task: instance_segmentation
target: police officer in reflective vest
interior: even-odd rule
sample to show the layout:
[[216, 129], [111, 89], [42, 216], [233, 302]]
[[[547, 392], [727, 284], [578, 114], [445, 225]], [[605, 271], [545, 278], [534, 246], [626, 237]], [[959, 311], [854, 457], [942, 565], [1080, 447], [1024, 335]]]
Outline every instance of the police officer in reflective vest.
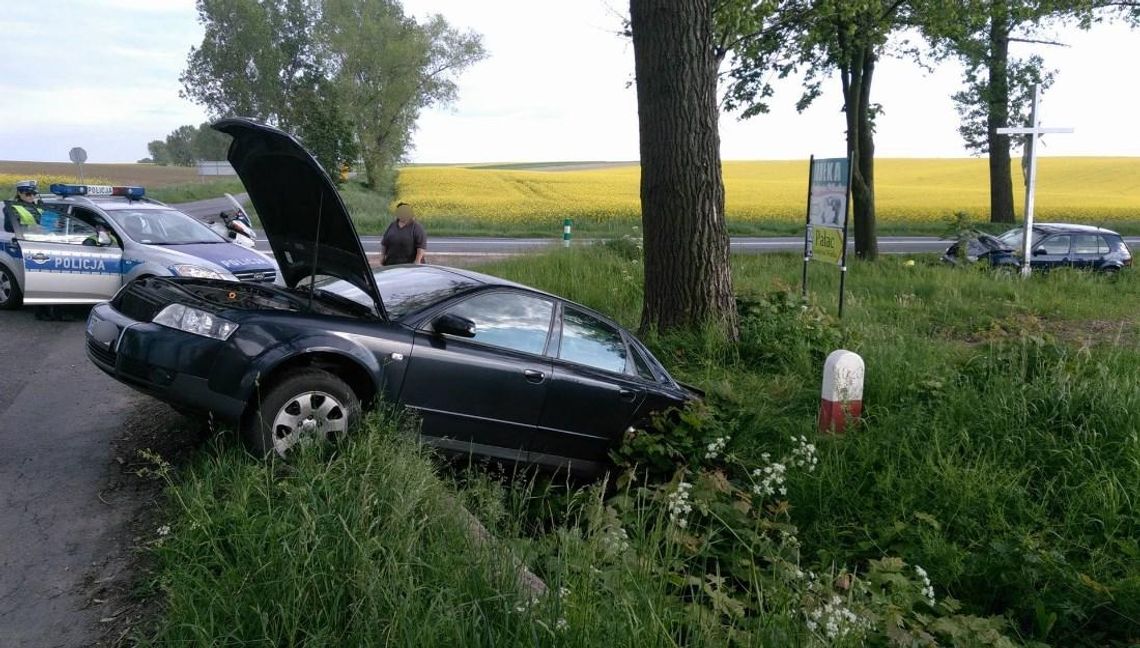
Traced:
[[16, 185], [16, 198], [4, 208], [11, 215], [23, 226], [34, 226], [39, 224], [42, 211], [38, 201], [37, 184], [35, 180], [21, 180]]

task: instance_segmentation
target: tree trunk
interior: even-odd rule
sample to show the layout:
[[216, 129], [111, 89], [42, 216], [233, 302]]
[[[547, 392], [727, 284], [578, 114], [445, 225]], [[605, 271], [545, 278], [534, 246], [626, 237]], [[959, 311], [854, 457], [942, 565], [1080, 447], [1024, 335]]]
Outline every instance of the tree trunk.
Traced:
[[1010, 156], [1010, 136], [996, 134], [996, 129], [1008, 126], [1009, 100], [1009, 90], [1008, 68], [1010, 17], [1006, 0], [991, 0], [988, 69], [988, 113], [987, 117], [991, 214], [991, 223], [1015, 223]]
[[863, 46], [855, 49], [847, 70], [841, 70], [847, 126], [847, 151], [854, 163], [852, 170], [852, 196], [855, 252], [857, 257], [870, 260], [877, 257], [877, 238], [874, 191], [874, 143], [873, 120], [870, 104], [870, 89], [877, 56], [872, 46]]
[[736, 334], [736, 313], [729, 260], [729, 244], [724, 215], [724, 192], [719, 146], [717, 88], [718, 57], [714, 50], [711, 0], [631, 0], [631, 27], [634, 50], [640, 138], [642, 220], [645, 243], [645, 285], [641, 328], [664, 330], [695, 327], [712, 322], [734, 338]]

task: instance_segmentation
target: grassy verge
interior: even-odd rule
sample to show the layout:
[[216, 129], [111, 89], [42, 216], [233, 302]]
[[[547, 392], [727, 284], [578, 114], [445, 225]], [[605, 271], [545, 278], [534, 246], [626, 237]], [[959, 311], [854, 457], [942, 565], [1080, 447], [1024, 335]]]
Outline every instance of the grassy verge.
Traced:
[[[161, 541], [158, 583], [167, 602], [155, 641], [314, 643], [334, 637], [352, 644], [567, 645], [884, 645], [932, 637], [953, 645], [1124, 645], [1140, 636], [1140, 436], [1140, 276], [1130, 271], [1113, 278], [1057, 271], [1027, 282], [896, 258], [851, 265], [846, 321], [833, 320], [837, 279], [832, 268], [812, 266], [808, 307], [797, 300], [800, 265], [792, 255], [762, 255], [733, 259], [742, 316], [741, 340], [733, 345], [706, 333], [647, 337], [656, 354], [678, 377], [707, 389], [711, 412], [688, 417], [666, 436], [636, 432], [621, 450], [645, 469], [608, 492], [484, 474], [442, 472], [382, 420], [333, 458], [309, 456], [286, 469], [264, 467], [227, 444], [211, 448], [171, 485], [171, 534]], [[510, 260], [479, 268], [598, 307], [631, 326], [638, 321], [641, 276], [635, 247], [610, 245]], [[868, 364], [864, 424], [842, 438], [814, 435], [821, 359], [840, 346], [860, 352]], [[499, 548], [471, 547], [447, 502], [453, 492], [505, 542]], [[551, 584], [553, 595], [529, 604], [514, 586], [504, 546]]]
[[[155, 542], [158, 575], [151, 584], [164, 599], [163, 614], [142, 643], [212, 645], [219, 643], [287, 645], [523, 646], [674, 645], [672, 637], [687, 636], [704, 646], [724, 639], [716, 622], [695, 620], [673, 601], [647, 567], [632, 562], [604, 573], [593, 568], [600, 556], [597, 543], [573, 534], [550, 539], [543, 548], [549, 594], [539, 598], [520, 588], [515, 576], [516, 555], [538, 556], [538, 547], [474, 544], [458, 513], [453, 484], [403, 432], [399, 417], [375, 416], [357, 438], [339, 448], [335, 459], [317, 450], [275, 470], [255, 461], [228, 441], [216, 442], [168, 488], [171, 524]], [[479, 474], [465, 480], [465, 500], [500, 529], [520, 529], [526, 488], [518, 488], [510, 498], [499, 483]], [[643, 538], [646, 547], [655, 547], [661, 536]]]

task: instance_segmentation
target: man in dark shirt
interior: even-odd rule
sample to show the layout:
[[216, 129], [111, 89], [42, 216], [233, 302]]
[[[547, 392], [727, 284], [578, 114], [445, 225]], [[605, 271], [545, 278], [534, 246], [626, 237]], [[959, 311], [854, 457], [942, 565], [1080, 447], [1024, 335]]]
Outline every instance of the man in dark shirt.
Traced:
[[412, 263], [418, 264], [423, 263], [426, 251], [427, 237], [424, 229], [414, 218], [414, 213], [411, 205], [402, 202], [397, 205], [396, 212], [396, 219], [389, 226], [381, 239], [381, 264], [385, 266]]

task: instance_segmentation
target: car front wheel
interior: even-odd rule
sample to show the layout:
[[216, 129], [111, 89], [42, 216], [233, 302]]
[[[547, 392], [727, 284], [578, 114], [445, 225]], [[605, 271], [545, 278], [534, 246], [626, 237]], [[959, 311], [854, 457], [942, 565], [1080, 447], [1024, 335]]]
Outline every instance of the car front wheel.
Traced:
[[243, 440], [250, 451], [260, 457], [275, 456], [285, 458], [297, 447], [308, 444], [334, 441], [343, 438], [360, 417], [361, 405], [351, 388], [340, 378], [323, 370], [308, 369], [297, 372], [270, 387], [242, 427]]
[[22, 303], [22, 293], [15, 277], [9, 269], [0, 264], [0, 310], [10, 310], [19, 308]]

